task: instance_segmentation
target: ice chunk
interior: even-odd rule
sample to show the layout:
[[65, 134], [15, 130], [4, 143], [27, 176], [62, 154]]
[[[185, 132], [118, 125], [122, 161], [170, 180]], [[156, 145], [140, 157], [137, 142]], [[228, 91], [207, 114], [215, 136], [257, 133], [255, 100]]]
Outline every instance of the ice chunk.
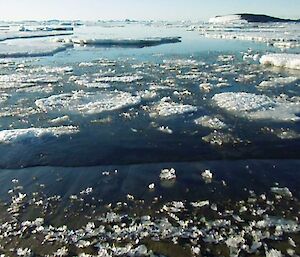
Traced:
[[171, 168], [172, 169], [165, 169], [161, 170], [160, 175], [160, 179], [163, 180], [169, 180], [176, 179], [176, 173], [175, 169]]
[[197, 111], [197, 107], [187, 104], [181, 104], [163, 99], [158, 103], [158, 104], [153, 107], [153, 112], [150, 114], [153, 116], [163, 116], [163, 117], [180, 114], [188, 113]]
[[227, 128], [227, 125], [222, 121], [218, 118], [216, 117], [205, 116], [203, 116], [199, 118], [195, 120], [194, 119], [195, 124], [200, 125], [204, 127], [207, 127], [213, 129], [222, 129]]
[[62, 135], [67, 135], [76, 133], [80, 132], [78, 128], [74, 126], [63, 126], [61, 127], [36, 128], [20, 129], [4, 130], [0, 131], [0, 143], [5, 144], [17, 143], [21, 142], [25, 140], [31, 140], [44, 137], [58, 137]]
[[129, 83], [130, 83], [144, 79], [142, 78], [144, 77], [137, 75], [126, 75], [122, 76], [114, 76], [102, 77], [96, 78], [96, 80], [94, 81], [99, 82], [105, 83], [112, 82]]
[[296, 114], [300, 111], [300, 105], [297, 103], [293, 103], [288, 101], [271, 99], [271, 98], [265, 95], [259, 95], [251, 93], [239, 92], [228, 92], [224, 93], [216, 94], [212, 99], [215, 104], [219, 107], [233, 113], [238, 116], [242, 116], [251, 119], [271, 119], [277, 121], [295, 121], [300, 119]]
[[191, 202], [191, 205], [195, 208], [200, 208], [206, 206], [210, 204], [209, 200], [205, 200], [203, 201]]
[[278, 87], [286, 85], [293, 83], [295, 83], [299, 78], [292, 76], [288, 77], [283, 77], [273, 78], [269, 80], [262, 81], [257, 87], [260, 89], [268, 88], [273, 87]]
[[96, 92], [74, 91], [75, 92], [57, 95], [53, 95], [47, 98], [41, 99], [35, 101], [36, 105], [44, 111], [48, 112], [51, 111], [61, 111], [82, 113], [89, 114], [101, 113], [102, 112], [116, 110], [130, 106], [133, 106], [139, 104], [141, 100], [139, 96], [134, 96], [129, 93], [120, 91], [108, 92]]
[[209, 170], [205, 170], [205, 171], [201, 173], [201, 175], [203, 179], [206, 183], [210, 183], [212, 181], [213, 175], [211, 171]]
[[266, 257], [282, 257], [283, 256], [281, 252], [282, 251], [274, 250], [276, 249], [272, 249], [268, 251], [266, 251]]
[[293, 54], [283, 53], [279, 53], [277, 54], [271, 54], [263, 55], [260, 59], [260, 63], [266, 65], [271, 65], [284, 68], [295, 69], [300, 69], [300, 54]]
[[291, 196], [292, 198], [292, 194], [290, 190], [286, 187], [282, 188], [276, 187], [272, 187], [271, 190], [271, 192], [275, 193], [274, 194], [290, 198]]

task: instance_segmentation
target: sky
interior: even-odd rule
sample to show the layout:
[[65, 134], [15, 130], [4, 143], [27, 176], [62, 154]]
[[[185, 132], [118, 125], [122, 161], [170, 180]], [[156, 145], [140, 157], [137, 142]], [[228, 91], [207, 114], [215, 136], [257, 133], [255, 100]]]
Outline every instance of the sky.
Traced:
[[211, 17], [218, 15], [232, 14], [241, 12], [265, 14], [285, 18], [300, 18], [300, 0], [0, 0], [0, 20], [37, 20], [60, 19], [102, 20], [119, 19], [154, 20], [207, 20]]

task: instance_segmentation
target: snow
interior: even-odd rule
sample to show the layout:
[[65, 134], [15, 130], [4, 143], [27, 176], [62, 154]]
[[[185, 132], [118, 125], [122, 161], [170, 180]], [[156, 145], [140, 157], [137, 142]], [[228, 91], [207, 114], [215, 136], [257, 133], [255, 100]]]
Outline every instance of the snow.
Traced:
[[116, 110], [130, 106], [133, 106], [140, 103], [141, 100], [140, 97], [131, 95], [130, 93], [120, 91], [108, 92], [95, 92], [75, 91], [71, 93], [66, 93], [57, 95], [53, 95], [47, 98], [40, 99], [35, 101], [36, 105], [44, 111], [46, 112], [53, 111], [74, 112], [88, 114], [103, 113], [101, 112]]
[[22, 142], [26, 140], [32, 140], [44, 137], [58, 137], [62, 135], [66, 135], [78, 133], [79, 131], [78, 127], [72, 126], [62, 126], [60, 127], [36, 128], [19, 129], [5, 130], [0, 131], [0, 143], [3, 144], [7, 144], [18, 143]]
[[272, 65], [278, 67], [300, 70], [300, 54], [294, 54], [282, 53], [279, 53], [275, 54], [269, 54], [263, 55], [260, 59], [260, 63], [264, 65]]

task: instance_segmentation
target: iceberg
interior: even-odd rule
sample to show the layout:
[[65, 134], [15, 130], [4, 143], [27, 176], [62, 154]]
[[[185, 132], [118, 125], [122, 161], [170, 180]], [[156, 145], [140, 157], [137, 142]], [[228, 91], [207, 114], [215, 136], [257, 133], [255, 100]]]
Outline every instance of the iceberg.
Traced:
[[263, 55], [260, 59], [260, 63], [264, 65], [272, 65], [278, 67], [300, 70], [300, 54], [293, 54], [283, 53], [280, 53], [276, 54], [269, 54]]
[[129, 106], [133, 106], [139, 104], [142, 99], [138, 96], [134, 96], [129, 93], [120, 91], [108, 92], [95, 92], [75, 91], [71, 93], [66, 93], [57, 95], [53, 95], [47, 98], [39, 99], [35, 101], [36, 106], [46, 112], [56, 111], [63, 112], [71, 112], [89, 114], [94, 114], [109, 111], [121, 109]]
[[32, 140], [44, 137], [58, 137], [64, 135], [68, 135], [78, 133], [79, 131], [78, 127], [72, 126], [62, 126], [60, 127], [36, 128], [19, 129], [5, 130], [0, 131], [0, 142], [1, 144], [5, 144], [20, 143], [26, 140]]

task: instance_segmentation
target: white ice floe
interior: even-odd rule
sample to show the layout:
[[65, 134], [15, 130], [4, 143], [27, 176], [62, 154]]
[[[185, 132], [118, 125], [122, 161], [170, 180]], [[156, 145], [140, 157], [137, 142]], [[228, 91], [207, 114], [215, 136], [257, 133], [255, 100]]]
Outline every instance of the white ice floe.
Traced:
[[22, 142], [26, 140], [32, 140], [44, 137], [58, 137], [63, 135], [67, 135], [74, 134], [79, 132], [78, 128], [74, 126], [62, 126], [60, 127], [36, 128], [20, 129], [4, 130], [0, 131], [0, 143], [5, 144], [17, 143]]
[[276, 187], [272, 187], [271, 189], [271, 193], [272, 192], [277, 195], [283, 196], [284, 197], [288, 197], [288, 198], [292, 197], [292, 193], [291, 192], [287, 187], [282, 188]]
[[144, 77], [137, 75], [126, 75], [122, 76], [115, 76], [99, 77], [95, 79], [96, 82], [100, 82], [104, 83], [113, 82], [126, 83], [130, 83], [144, 79], [142, 78]]
[[211, 171], [209, 170], [205, 170], [205, 171], [201, 173], [202, 178], [206, 183], [210, 183], [212, 181], [213, 175]]
[[195, 124], [205, 127], [207, 127], [213, 129], [222, 129], [227, 128], [227, 125], [222, 121], [219, 118], [215, 117], [211, 117], [206, 115], [194, 120]]
[[0, 34], [0, 41], [3, 41], [13, 39], [37, 38], [50, 37], [57, 36], [72, 35], [73, 33], [74, 32], [58, 31], [43, 31], [39, 30], [41, 31], [25, 31], [27, 32], [21, 31], [12, 31], [1, 33]]
[[167, 99], [162, 99], [160, 102], [153, 107], [153, 110], [151, 114], [153, 116], [160, 116], [164, 117], [168, 116], [181, 114], [194, 112], [197, 111], [197, 107], [187, 104], [181, 104], [174, 102], [170, 101]]
[[263, 55], [260, 59], [260, 63], [264, 65], [271, 65], [284, 68], [295, 69], [299, 70], [300, 68], [300, 54], [291, 54], [283, 53], [280, 53], [276, 54], [271, 54]]
[[210, 204], [209, 200], [205, 200], [203, 201], [191, 202], [191, 205], [195, 208], [200, 208], [206, 206]]
[[19, 88], [17, 89], [23, 88], [36, 86], [36, 84], [43, 84], [56, 83], [59, 81], [60, 77], [56, 76], [53, 74], [38, 74], [32, 73], [34, 74], [16, 73], [11, 73], [13, 74], [4, 75], [0, 75], [0, 89], [4, 89]]
[[134, 96], [129, 93], [120, 91], [108, 92], [96, 92], [74, 91], [75, 92], [57, 95], [53, 95], [47, 98], [41, 99], [35, 101], [36, 105], [41, 109], [46, 112], [54, 111], [67, 112], [73, 112], [89, 114], [101, 113], [102, 112], [116, 110], [130, 106], [133, 106], [140, 103], [141, 99], [139, 96]]
[[260, 89], [263, 89], [275, 87], [280, 87], [291, 84], [291, 83], [295, 83], [299, 78], [294, 76], [291, 76], [287, 77], [283, 77], [273, 78], [269, 80], [265, 80], [260, 83], [257, 87]]
[[176, 172], [174, 168], [170, 168], [172, 169], [162, 169], [160, 173], [160, 179], [163, 180], [171, 180], [176, 179]]
[[268, 251], [266, 251], [266, 257], [282, 257], [283, 256], [281, 252], [282, 251], [274, 250], [276, 249], [272, 249]]
[[[299, 24], [289, 23], [283, 23], [279, 25], [275, 23], [269, 23], [267, 27], [266, 24], [260, 23], [249, 23], [242, 21], [238, 15], [234, 15], [232, 16], [227, 16], [212, 18], [210, 23], [203, 25], [196, 26], [191, 30], [197, 30], [202, 35], [209, 38], [225, 39], [230, 40], [242, 40], [260, 42], [266, 43], [274, 46], [280, 48], [298, 48], [300, 45], [299, 32], [300, 28]], [[256, 60], [258, 56], [253, 55], [251, 58]]]
[[36, 42], [35, 41], [21, 45], [17, 44], [13, 44], [1, 43], [0, 46], [0, 58], [8, 58], [27, 57], [48, 56], [50, 56], [62, 51], [64, 51], [73, 46], [69, 44], [64, 44], [44, 41], [40, 42]]
[[102, 46], [111, 47], [115, 46], [120, 47], [141, 47], [154, 46], [162, 44], [176, 43], [181, 42], [180, 37], [153, 37], [155, 38], [134, 39], [130, 38], [102, 39], [84, 39], [76, 38], [72, 39], [73, 44], [86, 45], [91, 45]]
[[260, 95], [251, 93], [241, 92], [228, 92], [217, 94], [212, 98], [213, 102], [219, 107], [238, 116], [241, 116], [250, 119], [268, 119], [276, 121], [295, 121], [300, 119], [296, 114], [300, 112], [300, 105], [297, 103], [290, 102], [286, 100], [281, 100], [273, 99], [265, 95]]

